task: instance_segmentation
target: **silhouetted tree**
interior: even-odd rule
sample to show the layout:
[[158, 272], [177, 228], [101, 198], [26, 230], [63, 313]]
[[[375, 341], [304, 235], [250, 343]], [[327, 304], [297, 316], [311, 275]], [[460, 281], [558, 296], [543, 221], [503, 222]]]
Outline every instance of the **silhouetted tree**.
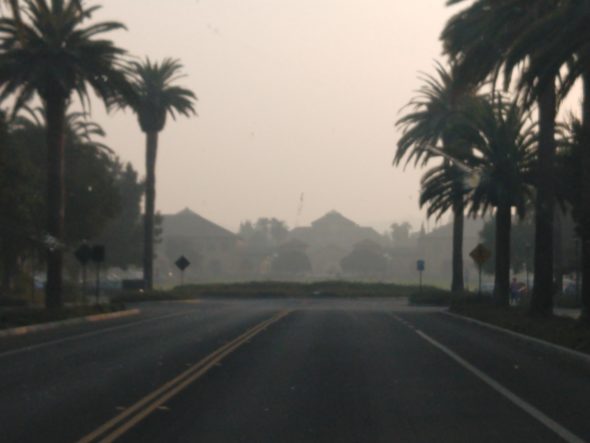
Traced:
[[393, 223], [390, 228], [391, 228], [391, 237], [394, 243], [394, 246], [402, 246], [406, 245], [409, 239], [410, 234], [411, 226], [407, 221], [402, 223]]
[[99, 35], [123, 28], [120, 23], [106, 22], [83, 28], [83, 24], [98, 8], [81, 8], [77, 1], [65, 0], [29, 0], [24, 5], [26, 20], [21, 20], [17, 10], [15, 16], [0, 18], [0, 67], [0, 99], [14, 95], [17, 109], [32, 98], [35, 93], [41, 97], [47, 116], [48, 181], [48, 220], [47, 233], [56, 241], [56, 246], [48, 248], [47, 265], [46, 306], [57, 307], [62, 305], [62, 281], [65, 202], [64, 156], [64, 132], [66, 111], [73, 91], [85, 102], [89, 85], [99, 97], [108, 100], [117, 92], [124, 91], [127, 85], [126, 78], [120, 69], [121, 57], [125, 52], [107, 40], [94, 38]]
[[383, 254], [369, 249], [355, 249], [340, 261], [340, 266], [344, 273], [361, 276], [383, 276], [387, 271], [388, 264], [387, 260]]
[[154, 228], [155, 200], [155, 171], [159, 134], [165, 127], [168, 114], [174, 118], [178, 114], [188, 117], [195, 114], [194, 106], [196, 98], [193, 92], [174, 84], [181, 76], [182, 66], [178, 60], [167, 58], [160, 63], [151, 61], [148, 57], [145, 61], [132, 63], [128, 73], [132, 84], [133, 93], [121, 99], [118, 104], [123, 107], [129, 107], [137, 116], [141, 130], [146, 134], [146, 184], [144, 231], [144, 243], [143, 266], [145, 287], [150, 290], [153, 288]]
[[[461, 81], [477, 84], [489, 80], [490, 76], [495, 80], [500, 72], [504, 69], [505, 85], [509, 85], [515, 66], [525, 66], [518, 88], [525, 94], [528, 104], [531, 97], [536, 98], [539, 114], [539, 134], [538, 159], [536, 168], [535, 243], [535, 257], [534, 290], [531, 305], [531, 313], [545, 315], [553, 311], [553, 215], [555, 204], [555, 122], [558, 105], [555, 82], [559, 71], [556, 64], [546, 64], [541, 71], [527, 71], [527, 66], [537, 65], [537, 57], [546, 44], [544, 38], [527, 45], [521, 45], [522, 40], [534, 24], [544, 19], [557, 8], [561, 0], [511, 0], [499, 2], [492, 0], [477, 0], [451, 17], [442, 35], [446, 51], [457, 64]], [[461, 3], [466, 0], [448, 0], [449, 5]]]
[[[453, 68], [448, 70], [438, 63], [436, 67], [437, 76], [425, 75], [423, 80], [424, 84], [416, 97], [408, 104], [409, 110], [396, 124], [405, 131], [398, 142], [394, 162], [397, 166], [406, 157], [406, 164], [413, 160], [417, 164], [425, 165], [431, 159], [445, 154], [462, 162], [470, 153], [470, 147], [461, 139], [460, 130], [466, 117], [466, 110], [474, 96], [474, 90], [467, 85], [459, 82]], [[447, 186], [444, 200], [436, 200], [429, 212], [432, 214], [451, 209], [453, 213], [453, 244], [452, 261], [453, 265], [451, 289], [456, 293], [464, 290], [463, 271], [463, 233], [465, 202], [464, 175], [463, 170], [452, 165], [454, 161], [446, 159], [441, 167], [430, 173], [440, 177], [444, 172], [447, 176], [443, 183]], [[421, 205], [426, 204], [431, 198], [422, 199]]]
[[277, 256], [272, 262], [271, 267], [272, 272], [276, 274], [301, 275], [304, 275], [312, 271], [311, 263], [306, 253], [298, 250], [280, 250]]
[[511, 247], [512, 208], [515, 208], [521, 219], [524, 217], [527, 204], [533, 197], [532, 182], [532, 169], [536, 151], [537, 139], [534, 125], [528, 112], [514, 102], [506, 102], [501, 95], [479, 100], [471, 117], [473, 131], [470, 140], [475, 149], [475, 154], [469, 160], [470, 165], [477, 171], [477, 183], [473, 183], [473, 190], [469, 196], [471, 214], [486, 213], [490, 208], [495, 208], [495, 277], [494, 296], [499, 305], [509, 306]]

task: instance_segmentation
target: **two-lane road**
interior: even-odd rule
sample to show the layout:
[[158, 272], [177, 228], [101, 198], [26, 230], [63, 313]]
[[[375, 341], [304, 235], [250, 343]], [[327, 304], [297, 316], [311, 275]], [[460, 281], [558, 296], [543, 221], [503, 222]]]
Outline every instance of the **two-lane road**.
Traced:
[[168, 303], [143, 306], [143, 316], [47, 334], [0, 341], [0, 437], [3, 442], [53, 441], [208, 442], [524, 442], [590, 441], [590, 368], [580, 362], [502, 334], [446, 316], [436, 310], [413, 309], [388, 300], [307, 300], [202, 301], [198, 303]]

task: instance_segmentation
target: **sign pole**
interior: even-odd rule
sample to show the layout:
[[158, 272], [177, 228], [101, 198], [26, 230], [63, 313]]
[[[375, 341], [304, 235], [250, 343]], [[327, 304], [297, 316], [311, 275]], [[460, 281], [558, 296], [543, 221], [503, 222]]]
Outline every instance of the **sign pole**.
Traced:
[[181, 286], [184, 286], [184, 274], [186, 269], [190, 266], [190, 262], [185, 256], [181, 256], [175, 263], [175, 264], [180, 271], [180, 276]]
[[83, 264], [82, 267], [82, 281], [83, 279], [82, 286], [82, 292], [84, 296], [87, 292], [87, 269], [86, 264]]
[[482, 296], [482, 268], [485, 263], [489, 260], [492, 254], [483, 244], [478, 244], [471, 252], [469, 255], [474, 261], [478, 267], [479, 283], [478, 296]]
[[423, 271], [419, 271], [419, 281], [420, 293], [422, 293], [422, 277]]
[[96, 282], [95, 294], [96, 300], [96, 302], [97, 306], [99, 304], [100, 288], [100, 262], [97, 262]]
[[416, 265], [419, 273], [419, 292], [422, 293], [422, 288], [423, 284], [422, 279], [423, 281], [423, 273], [425, 269], [425, 260], [421, 259], [419, 260], [418, 260]]
[[480, 296], [481, 298], [482, 292], [482, 265], [479, 265], [478, 268], [479, 279], [479, 283], [478, 296]]

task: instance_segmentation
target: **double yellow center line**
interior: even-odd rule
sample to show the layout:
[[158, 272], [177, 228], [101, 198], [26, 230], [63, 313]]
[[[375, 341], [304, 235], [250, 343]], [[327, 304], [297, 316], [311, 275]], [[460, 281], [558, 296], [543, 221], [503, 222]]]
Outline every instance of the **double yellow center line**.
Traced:
[[202, 376], [226, 357], [264, 330], [288, 315], [290, 311], [285, 310], [251, 328], [233, 340], [229, 342], [157, 389], [94, 431], [82, 438], [78, 443], [88, 443], [95, 442], [106, 443], [114, 441], [135, 426], [168, 401]]

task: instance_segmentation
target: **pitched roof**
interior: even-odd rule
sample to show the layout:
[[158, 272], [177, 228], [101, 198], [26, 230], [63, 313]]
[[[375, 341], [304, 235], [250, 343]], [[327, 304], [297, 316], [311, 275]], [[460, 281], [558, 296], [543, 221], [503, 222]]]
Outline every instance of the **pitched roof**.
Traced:
[[316, 220], [311, 223], [311, 227], [319, 227], [324, 225], [335, 226], [358, 227], [356, 223], [340, 214], [339, 212], [333, 210]]
[[218, 238], [237, 238], [237, 236], [228, 230], [208, 220], [197, 214], [188, 208], [171, 215], [162, 215], [163, 236], [182, 236], [195, 237]]

